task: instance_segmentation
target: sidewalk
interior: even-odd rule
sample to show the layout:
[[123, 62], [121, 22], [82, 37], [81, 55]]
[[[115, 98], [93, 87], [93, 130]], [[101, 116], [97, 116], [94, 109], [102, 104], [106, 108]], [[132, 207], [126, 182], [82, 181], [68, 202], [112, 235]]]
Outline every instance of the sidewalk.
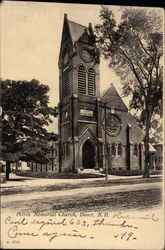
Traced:
[[[41, 186], [57, 184], [70, 184], [68, 183], [74, 184], [78, 184], [86, 182], [93, 182], [106, 179], [105, 178], [105, 177], [98, 178], [74, 179], [56, 179], [42, 178], [37, 178], [22, 176], [18, 176], [15, 174], [11, 173], [10, 176], [10, 180], [5, 183], [1, 183], [0, 187], [3, 188], [19, 187], [24, 186]], [[133, 179], [142, 177], [142, 175], [138, 176], [121, 176], [109, 175], [108, 178], [108, 180], [116, 180]]]
[[111, 186], [125, 184], [123, 185], [130, 184], [147, 183], [160, 182], [163, 176], [159, 175], [154, 175], [147, 179], [142, 178], [142, 175], [138, 176], [119, 176], [109, 175], [107, 181], [105, 181], [105, 177], [98, 178], [70, 179], [57, 179], [37, 178], [21, 176], [18, 176], [12, 173], [10, 175], [10, 180], [5, 183], [1, 184], [0, 187], [1, 194], [7, 194], [11, 193], [15, 191], [17, 193], [22, 193], [23, 191], [28, 192], [33, 191], [31, 192], [46, 191], [51, 191], [69, 189], [80, 187], [94, 187], [98, 185], [104, 186], [111, 185]]

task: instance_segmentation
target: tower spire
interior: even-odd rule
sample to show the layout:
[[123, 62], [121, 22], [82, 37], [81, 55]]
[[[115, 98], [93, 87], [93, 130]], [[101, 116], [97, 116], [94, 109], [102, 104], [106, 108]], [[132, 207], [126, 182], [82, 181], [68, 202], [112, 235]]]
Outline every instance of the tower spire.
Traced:
[[67, 20], [68, 20], [68, 18], [67, 13], [64, 13], [64, 19]]

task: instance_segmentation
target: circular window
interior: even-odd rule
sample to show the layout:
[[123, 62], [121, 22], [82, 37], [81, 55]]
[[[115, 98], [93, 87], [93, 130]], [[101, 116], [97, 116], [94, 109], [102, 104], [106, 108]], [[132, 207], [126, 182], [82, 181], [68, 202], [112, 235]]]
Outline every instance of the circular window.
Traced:
[[106, 130], [107, 134], [109, 134], [111, 136], [116, 136], [120, 133], [121, 127], [121, 121], [119, 117], [113, 114], [109, 114], [108, 116], [107, 114], [106, 123]]

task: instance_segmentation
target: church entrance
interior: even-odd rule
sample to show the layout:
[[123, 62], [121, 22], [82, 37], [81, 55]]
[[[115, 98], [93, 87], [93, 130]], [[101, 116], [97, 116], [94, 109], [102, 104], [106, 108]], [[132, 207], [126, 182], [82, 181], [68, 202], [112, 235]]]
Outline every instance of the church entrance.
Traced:
[[95, 163], [94, 159], [95, 155], [95, 150], [93, 144], [89, 141], [91, 140], [87, 140], [84, 144], [82, 148], [82, 164], [83, 168], [89, 168], [87, 169], [93, 168], [95, 167]]

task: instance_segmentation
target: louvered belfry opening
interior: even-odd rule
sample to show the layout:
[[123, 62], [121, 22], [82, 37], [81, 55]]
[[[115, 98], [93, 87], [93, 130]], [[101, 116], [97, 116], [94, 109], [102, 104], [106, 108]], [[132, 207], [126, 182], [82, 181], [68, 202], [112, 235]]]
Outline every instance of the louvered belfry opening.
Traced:
[[93, 69], [94, 68], [90, 68], [88, 71], [88, 94], [91, 95], [95, 95], [95, 73]]
[[62, 77], [62, 87], [63, 97], [67, 97], [65, 96], [69, 95], [69, 68], [67, 69], [64, 71], [63, 70]]
[[86, 94], [86, 76], [85, 69], [83, 65], [80, 65], [78, 69], [78, 93], [81, 94]]

